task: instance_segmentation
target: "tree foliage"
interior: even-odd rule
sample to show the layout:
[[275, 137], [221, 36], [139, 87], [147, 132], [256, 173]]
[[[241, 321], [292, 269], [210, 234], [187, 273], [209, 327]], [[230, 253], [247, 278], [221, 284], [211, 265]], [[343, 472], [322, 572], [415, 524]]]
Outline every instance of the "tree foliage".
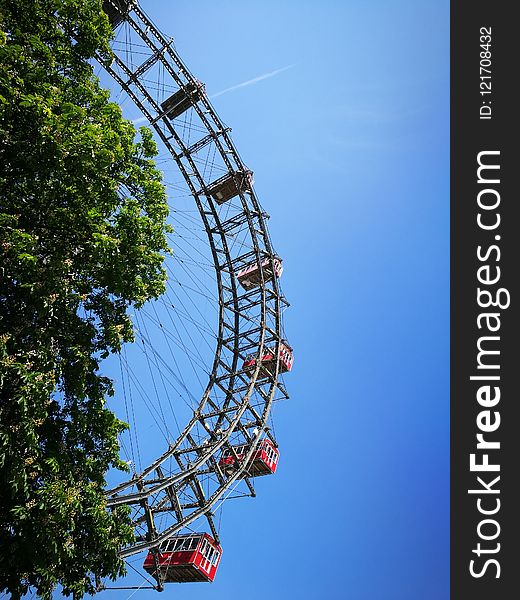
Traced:
[[99, 0], [0, 0], [0, 591], [7, 591], [16, 599], [32, 588], [46, 598], [59, 583], [66, 594], [94, 593], [96, 576], [116, 578], [125, 568], [116, 551], [133, 537], [126, 507], [107, 512], [103, 492], [108, 467], [126, 468], [119, 458], [118, 434], [126, 427], [105, 406], [106, 397], [112, 394], [112, 382], [100, 373], [99, 362], [133, 338], [128, 309], [160, 294], [164, 288], [163, 254], [167, 249], [167, 206], [161, 178], [152, 161], [157, 152], [148, 129], [137, 133], [95, 78], [90, 62], [95, 53], [110, 61], [109, 41], [112, 32]]

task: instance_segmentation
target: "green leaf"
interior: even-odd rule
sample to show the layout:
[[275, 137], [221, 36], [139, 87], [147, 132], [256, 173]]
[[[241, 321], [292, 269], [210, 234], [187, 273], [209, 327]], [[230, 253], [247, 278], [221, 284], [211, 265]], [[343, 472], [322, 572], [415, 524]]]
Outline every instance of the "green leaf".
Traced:
[[161, 262], [169, 249], [166, 241], [168, 208], [161, 175], [153, 161], [157, 150], [150, 131], [143, 127], [138, 134], [95, 79], [90, 61], [96, 53], [109, 60], [112, 30], [98, 0], [0, 0], [0, 267], [0, 393], [10, 401], [0, 403], [0, 553], [0, 591], [18, 597], [34, 592], [47, 599], [58, 584], [65, 593], [93, 593], [96, 574], [116, 578], [125, 570], [117, 550], [134, 538], [127, 507], [107, 512], [103, 490], [107, 468], [129, 469], [119, 456], [118, 434], [127, 426], [105, 408], [105, 399], [113, 393], [112, 382], [101, 374], [100, 360], [134, 338], [129, 308], [140, 305], [164, 291], [166, 276]]

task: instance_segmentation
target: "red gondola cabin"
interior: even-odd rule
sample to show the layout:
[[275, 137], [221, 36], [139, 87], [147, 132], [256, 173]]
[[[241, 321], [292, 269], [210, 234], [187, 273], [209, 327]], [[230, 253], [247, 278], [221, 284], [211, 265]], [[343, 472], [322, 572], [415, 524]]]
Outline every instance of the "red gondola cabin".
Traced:
[[261, 285], [261, 273], [263, 270], [264, 278], [265, 280], [274, 275], [277, 279], [281, 277], [283, 271], [282, 260], [274, 256], [272, 268], [270, 258], [265, 258], [261, 263], [261, 270], [259, 267], [257, 262], [252, 263], [237, 272], [237, 278], [244, 289], [248, 290], [260, 285]]
[[[261, 359], [262, 368], [259, 374], [259, 379], [267, 378], [271, 375], [274, 375], [276, 367], [276, 354], [274, 348], [265, 348], [264, 353]], [[282, 373], [289, 372], [292, 368], [294, 360], [292, 349], [287, 343], [280, 343], [280, 348], [279, 353], [280, 363], [279, 372]], [[255, 353], [247, 356], [243, 364], [243, 368], [246, 372], [254, 370], [258, 359]]]
[[165, 583], [174, 582], [180, 583], [185, 582], [213, 582], [219, 563], [222, 552], [221, 548], [212, 537], [205, 533], [175, 535], [162, 544], [157, 557], [159, 574], [156, 570], [154, 555], [150, 550], [145, 560], [144, 568], [149, 574]]
[[[259, 441], [257, 449], [253, 454], [247, 468], [238, 478], [251, 477], [255, 477], [273, 474], [276, 472], [279, 456], [279, 451], [269, 439]], [[224, 472], [228, 473], [232, 473], [237, 463], [242, 461], [246, 455], [250, 447], [247, 443], [246, 445], [233, 446], [233, 449], [237, 456], [237, 460], [232, 451], [228, 448], [223, 451], [221, 459], [219, 461], [219, 465]]]

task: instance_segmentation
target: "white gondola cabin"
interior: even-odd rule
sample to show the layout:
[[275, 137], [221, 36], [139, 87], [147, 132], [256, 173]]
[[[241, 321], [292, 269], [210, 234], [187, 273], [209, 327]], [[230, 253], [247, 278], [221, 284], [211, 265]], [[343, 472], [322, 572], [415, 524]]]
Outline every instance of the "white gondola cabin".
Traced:
[[201, 97], [204, 92], [204, 84], [198, 81], [189, 82], [171, 96], [161, 103], [161, 107], [165, 116], [172, 120], [178, 117], [194, 105]]
[[246, 170], [226, 174], [207, 186], [207, 194], [211, 196], [217, 204], [221, 205], [239, 194], [250, 191], [253, 183], [253, 174], [251, 170]]
[[[274, 474], [278, 465], [279, 455], [279, 451], [270, 440], [266, 438], [258, 442], [256, 451], [252, 455], [247, 467], [238, 478], [253, 477]], [[223, 452], [219, 462], [220, 468], [226, 473], [231, 474], [245, 458], [250, 448], [248, 444], [233, 446], [233, 450], [226, 448]]]
[[[277, 358], [276, 357], [276, 348], [265, 348], [261, 361], [262, 368], [260, 370], [258, 380], [264, 379], [275, 374]], [[280, 343], [279, 357], [280, 361], [279, 372], [284, 373], [291, 371], [294, 360], [292, 349], [286, 342]], [[256, 354], [252, 354], [247, 356], [243, 364], [243, 369], [247, 372], [253, 371], [255, 369], [258, 359]]]
[[206, 533], [176, 535], [170, 538], [161, 545], [156, 557], [149, 551], [144, 563], [144, 569], [151, 575], [163, 583], [204, 582], [213, 582], [222, 554], [222, 549], [211, 536]]
[[273, 276], [280, 278], [283, 271], [282, 260], [278, 257], [274, 257], [271, 266], [271, 259], [267, 257], [261, 261], [260, 269], [257, 262], [251, 263], [239, 271], [236, 276], [243, 288], [249, 290], [262, 284], [262, 271], [265, 280]]

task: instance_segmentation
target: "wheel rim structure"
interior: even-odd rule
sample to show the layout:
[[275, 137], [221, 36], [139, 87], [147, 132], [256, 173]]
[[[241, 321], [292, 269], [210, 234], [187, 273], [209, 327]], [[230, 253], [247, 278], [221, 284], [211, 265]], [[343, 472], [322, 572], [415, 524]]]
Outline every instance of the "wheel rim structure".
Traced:
[[[103, 4], [120, 43], [114, 43], [114, 59], [110, 65], [99, 61], [104, 69], [138, 108], [155, 132], [159, 142], [176, 164], [194, 201], [207, 237], [216, 281], [218, 308], [218, 322], [214, 357], [206, 387], [187, 424], [174, 441], [146, 467], [107, 491], [108, 507], [124, 504], [131, 506], [136, 533], [136, 543], [121, 550], [121, 557], [126, 558], [147, 549], [156, 550], [160, 544], [201, 517], [206, 518], [217, 543], [219, 537], [212, 510], [239, 479], [243, 479], [251, 496], [256, 494], [245, 470], [260, 438], [267, 437], [277, 444], [267, 420], [274, 401], [288, 398], [281, 375], [279, 354], [283, 340], [282, 311], [288, 306], [275, 275], [275, 255], [266, 226], [267, 214], [262, 211], [251, 183], [245, 186], [240, 183], [248, 171], [233, 144], [226, 128], [201, 90], [201, 85], [188, 70], [175, 50], [171, 39], [167, 39], [151, 21], [136, 2], [121, 0], [107, 0]], [[237, 193], [231, 202], [218, 203], [212, 193], [217, 172], [219, 180], [234, 178]], [[241, 288], [236, 276], [240, 270], [254, 263], [258, 269], [260, 284], [250, 289]], [[188, 107], [177, 119], [163, 107], [170, 96], [181, 90]], [[226, 473], [217, 460], [225, 448], [237, 459], [237, 469]], [[261, 358], [268, 347], [277, 358], [274, 368], [268, 372], [261, 366]], [[214, 170], [206, 172], [199, 158], [202, 152], [213, 157]], [[233, 447], [237, 441], [248, 445], [248, 450], [239, 463]], [[254, 369], [246, 371], [242, 363], [251, 353], [257, 357]], [[151, 83], [151, 73], [161, 72], [161, 86]], [[239, 234], [246, 242], [236, 248], [233, 244]], [[194, 501], [187, 502], [187, 489]], [[191, 126], [186, 127], [188, 112]]]

